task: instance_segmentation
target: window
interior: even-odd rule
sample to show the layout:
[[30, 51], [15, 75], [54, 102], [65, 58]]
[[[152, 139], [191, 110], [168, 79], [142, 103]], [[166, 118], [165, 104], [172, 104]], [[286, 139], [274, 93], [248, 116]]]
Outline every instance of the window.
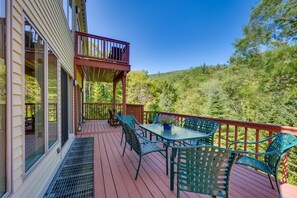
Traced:
[[50, 48], [48, 48], [48, 146], [49, 148], [57, 141], [58, 137], [58, 132], [57, 134], [58, 129], [58, 125], [57, 118], [58, 120], [57, 113], [58, 92], [57, 81], [58, 76], [57, 71], [57, 67], [58, 61], [57, 63], [57, 58]]
[[65, 14], [67, 20], [69, 25], [70, 30], [72, 30], [72, 0], [63, 0], [63, 7]]
[[76, 31], [80, 31], [80, 26], [78, 18], [77, 17], [76, 24]]
[[44, 66], [44, 62], [45, 42], [25, 18], [25, 103], [26, 107], [25, 114], [25, 171], [29, 170], [35, 163], [43, 155], [45, 151], [44, 140], [44, 123]]
[[6, 118], [6, 66], [6, 26], [5, 28], [6, 22], [6, 1], [4, 0], [0, 0], [0, 197], [5, 194], [6, 190]]

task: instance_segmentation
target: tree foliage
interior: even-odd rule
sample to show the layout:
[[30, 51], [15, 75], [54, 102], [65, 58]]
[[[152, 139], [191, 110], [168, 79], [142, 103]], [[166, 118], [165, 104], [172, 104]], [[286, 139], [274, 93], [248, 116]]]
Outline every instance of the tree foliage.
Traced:
[[244, 37], [236, 41], [235, 44], [237, 54], [240, 54], [245, 56], [248, 55], [256, 54], [264, 50], [273, 49], [281, 45], [296, 44], [297, 34], [297, 0], [262, 0], [252, 11], [248, 24], [243, 28]]

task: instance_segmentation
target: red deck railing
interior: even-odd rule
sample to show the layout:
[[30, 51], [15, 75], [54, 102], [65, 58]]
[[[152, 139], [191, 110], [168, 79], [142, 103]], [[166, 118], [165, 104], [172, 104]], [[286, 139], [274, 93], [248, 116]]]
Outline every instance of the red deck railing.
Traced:
[[[158, 112], [158, 114], [163, 113], [161, 114], [173, 115], [177, 117], [180, 123], [186, 118], [196, 118], [205, 120], [208, 119], [221, 123], [218, 131], [215, 135], [215, 140], [214, 144], [218, 146], [228, 148], [231, 142], [238, 141], [258, 141], [265, 138], [269, 137], [278, 132], [291, 133], [297, 136], [297, 128], [293, 127], [259, 123], [247, 122], [235, 120], [230, 120], [218, 118], [212, 118], [197, 116], [173, 113], [162, 112]], [[108, 109], [112, 107], [112, 103], [84, 103], [84, 112], [86, 119], [109, 119]], [[127, 111], [128, 114], [132, 114], [141, 122], [147, 123], [149, 117], [150, 118], [157, 113], [156, 112], [150, 111], [143, 111], [143, 105], [130, 105], [131, 107], [129, 111]], [[286, 182], [288, 177], [288, 173], [297, 177], [296, 173], [292, 171], [292, 168], [296, 169], [296, 165], [293, 163], [295, 159], [291, 158], [289, 153], [289, 158], [287, 155], [284, 159], [281, 166], [282, 170], [282, 181]], [[251, 152], [263, 152], [265, 148], [258, 145], [243, 145], [245, 146], [235, 144], [233, 149], [238, 149]], [[117, 104], [116, 107], [117, 111], [121, 111], [122, 107], [122, 104]], [[143, 112], [143, 117], [139, 119], [139, 115]], [[264, 156], [255, 156], [260, 158]]]
[[[109, 114], [109, 109], [113, 109], [113, 107], [112, 103], [84, 103], [84, 115], [86, 120], [104, 120], [109, 119], [110, 115]], [[115, 108], [117, 112], [122, 111], [122, 104], [116, 104]]]
[[[113, 104], [111, 103], [84, 103], [84, 115], [86, 120], [104, 120], [109, 119], [109, 109], [113, 109]], [[139, 122], [143, 123], [143, 119], [144, 105], [132, 104], [126, 104], [127, 114], [131, 114], [135, 116], [135, 117]], [[122, 104], [117, 103], [115, 106], [115, 108], [117, 112], [121, 112], [122, 110]]]
[[126, 42], [113, 39], [85, 33], [80, 32], [76, 32], [76, 41], [75, 56], [78, 58], [82, 58], [95, 60], [114, 63], [118, 64], [129, 65], [130, 44]]
[[[212, 118], [197, 116], [188, 115], [173, 113], [161, 112], [157, 113], [162, 114], [172, 115], [177, 117], [180, 123], [186, 118], [196, 118], [204, 120], [212, 120], [221, 123], [218, 132], [216, 133], [215, 140], [214, 144], [218, 146], [228, 148], [231, 142], [238, 141], [258, 141], [265, 138], [269, 137], [278, 132], [291, 133], [297, 136], [297, 128], [295, 127], [283, 126], [267, 124], [262, 124], [258, 123], [248, 122], [233, 120], [229, 120], [217, 118]], [[294, 165], [293, 161], [288, 162], [288, 157], [286, 156], [283, 161], [282, 166], [282, 181], [286, 182], [288, 175], [288, 164], [293, 167]], [[245, 151], [255, 152], [264, 151], [258, 144], [251, 146], [244, 145], [242, 148], [235, 144], [233, 149], [241, 149]], [[153, 116], [151, 115], [156, 113], [155, 112], [149, 111], [144, 111], [144, 121], [147, 122], [148, 118]], [[256, 156], [255, 158], [262, 157], [264, 156]], [[289, 173], [295, 175], [295, 173], [291, 172]]]

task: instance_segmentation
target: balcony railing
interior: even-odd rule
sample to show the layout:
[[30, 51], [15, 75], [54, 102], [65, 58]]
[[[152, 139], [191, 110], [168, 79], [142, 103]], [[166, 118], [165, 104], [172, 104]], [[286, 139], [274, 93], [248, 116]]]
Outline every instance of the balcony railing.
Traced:
[[76, 45], [75, 56], [78, 58], [90, 59], [95, 60], [106, 62], [114, 63], [118, 64], [129, 65], [129, 61], [130, 45], [129, 43], [113, 39], [103, 37], [89, 34], [80, 32], [76, 32]]
[[[111, 103], [84, 103], [84, 115], [86, 120], [104, 120], [109, 119], [109, 114], [108, 109], [113, 109], [113, 104]], [[135, 117], [139, 122], [143, 123], [144, 105], [132, 104], [127, 104], [126, 107], [127, 114], [131, 114], [135, 116]], [[122, 104], [117, 103], [115, 106], [116, 112], [121, 112], [122, 110]]]
[[[215, 140], [214, 144], [220, 147], [224, 147], [228, 148], [230, 143], [236, 141], [258, 141], [265, 138], [270, 137], [274, 134], [279, 132], [290, 133], [297, 136], [297, 128], [295, 127], [282, 126], [276, 125], [255, 123], [251, 122], [247, 122], [234, 120], [229, 120], [217, 118], [212, 118], [197, 116], [186, 115], [182, 114], [162, 112], [158, 112], [158, 114], [163, 114], [176, 116], [181, 124], [185, 118], [195, 118], [205, 120], [212, 120], [221, 123], [218, 131], [215, 136]], [[284, 159], [282, 165], [282, 181], [286, 183], [289, 174], [293, 175], [293, 177], [297, 177], [296, 171], [297, 167], [293, 162], [297, 159], [290, 159], [290, 153], [288, 158], [287, 155]], [[258, 144], [251, 146], [247, 146], [245, 143], [242, 148], [235, 144], [233, 149], [238, 149], [251, 152], [263, 152], [264, 150]], [[144, 111], [144, 119], [146, 123], [149, 117], [150, 118], [157, 113], [156, 112], [150, 111]], [[257, 158], [261, 156], [256, 156]], [[295, 171], [291, 171], [294, 169]]]
[[[297, 128], [295, 127], [283, 126], [240, 121], [234, 120], [229, 120], [217, 118], [212, 118], [197, 116], [188, 115], [173, 113], [162, 112], [158, 112], [157, 114], [163, 114], [172, 115], [176, 116], [181, 124], [185, 118], [195, 118], [204, 120], [209, 119], [221, 123], [217, 133], [215, 135], [215, 140], [214, 144], [218, 146], [228, 148], [230, 144], [235, 141], [258, 141], [265, 138], [269, 137], [279, 132], [290, 133], [297, 135]], [[86, 119], [96, 120], [97, 119], [103, 120], [109, 118], [108, 109], [112, 109], [112, 103], [84, 103], [84, 112]], [[132, 114], [136, 117], [139, 122], [144, 123], [148, 123], [148, 119], [153, 117], [156, 113], [152, 111], [143, 111], [143, 105], [127, 105], [127, 114]], [[289, 152], [289, 156], [285, 157], [281, 166], [282, 170], [282, 176], [281, 181], [286, 182], [289, 174], [293, 176], [293, 177], [297, 177], [296, 173], [297, 169], [296, 165], [291, 162], [294, 162], [294, 155], [291, 156]], [[248, 146], [245, 144], [241, 147], [235, 144], [233, 149], [238, 149], [251, 152], [263, 152], [264, 148], [257, 144], [252, 146]], [[122, 108], [122, 104], [116, 104], [116, 110], [119, 112]], [[259, 158], [263, 156], [255, 156]]]
[[[109, 119], [109, 114], [108, 110], [111, 109], [113, 109], [113, 107], [112, 103], [84, 103], [84, 115], [86, 120], [105, 120]], [[122, 111], [122, 104], [116, 104], [115, 107], [116, 111], [118, 112]]]
[[[35, 115], [38, 111], [39, 112], [43, 111], [41, 103], [25, 103], [25, 119], [32, 119]], [[57, 107], [57, 103], [49, 103], [48, 105], [48, 109], [49, 115], [48, 113], [48, 118], [50, 122], [56, 122], [57, 120], [57, 114], [58, 110]]]

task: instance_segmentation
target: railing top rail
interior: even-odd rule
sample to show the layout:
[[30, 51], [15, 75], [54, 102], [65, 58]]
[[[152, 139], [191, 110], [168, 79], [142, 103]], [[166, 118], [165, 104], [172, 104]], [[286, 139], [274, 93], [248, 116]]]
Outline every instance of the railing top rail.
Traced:
[[124, 44], [129, 45], [131, 44], [128, 42], [123, 41], [110, 38], [100, 36], [86, 33], [82, 32], [76, 32], [76, 35], [79, 35], [92, 38], [104, 40], [112, 42]]
[[[100, 105], [101, 104], [112, 105], [112, 103], [98, 102], [84, 102], [84, 104], [96, 104]], [[114, 103], [117, 105], [122, 105], [122, 103]]]
[[[157, 112], [159, 113], [177, 116], [178, 117], [196, 118], [203, 119], [208, 119], [219, 122], [223, 124], [235, 125], [236, 126], [244, 127], [262, 130], [272, 131], [276, 132], [280, 132], [293, 133], [291, 134], [297, 135], [297, 127], [285, 126], [276, 125], [270, 124], [266, 124], [250, 122], [234, 120], [230, 120], [219, 118], [215, 118], [207, 117], [197, 116], [182, 114], [175, 113], [161, 112]], [[155, 112], [153, 111], [143, 111], [146, 112]]]

